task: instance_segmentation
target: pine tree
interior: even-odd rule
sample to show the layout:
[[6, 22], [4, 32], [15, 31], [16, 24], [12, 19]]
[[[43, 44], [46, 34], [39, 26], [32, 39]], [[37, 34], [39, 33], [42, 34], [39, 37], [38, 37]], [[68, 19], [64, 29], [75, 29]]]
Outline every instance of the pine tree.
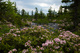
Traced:
[[26, 11], [23, 9], [22, 8], [21, 15], [24, 16], [26, 15]]
[[49, 11], [48, 9], [48, 14], [47, 15], [50, 20], [52, 17], [52, 9], [51, 8], [53, 7], [50, 7]]
[[67, 7], [71, 12], [70, 11], [72, 18], [73, 23], [74, 25], [74, 29], [77, 25], [78, 27], [78, 23], [80, 22], [80, 16], [79, 18], [80, 12], [77, 12], [80, 10], [77, 8], [80, 8], [80, 0], [62, 0], [62, 3], [71, 3], [70, 6], [66, 6], [65, 9]]
[[[6, 18], [5, 14], [6, 15], [6, 12], [8, 12], [8, 9], [7, 9], [8, 7], [7, 8], [8, 4], [6, 4], [6, 2], [3, 1], [3, 0], [0, 0], [0, 20], [2, 20]], [[7, 2], [7, 3], [9, 3]], [[3, 2], [2, 1], [3, 1]]]
[[58, 13], [58, 14], [62, 14], [62, 6], [60, 6]]
[[35, 9], [35, 17], [34, 17], [37, 21], [38, 18], [38, 14], [39, 16], [37, 6]]
[[55, 18], [57, 14], [57, 13], [54, 9], [52, 12], [52, 17]]
[[32, 9], [31, 15], [33, 18], [33, 11]]
[[39, 18], [43, 19], [45, 16], [41, 8], [40, 13], [40, 14]]
[[15, 9], [14, 7], [16, 14], [17, 12], [16, 1], [15, 4]]
[[17, 12], [19, 16], [21, 12], [20, 11], [19, 9]]

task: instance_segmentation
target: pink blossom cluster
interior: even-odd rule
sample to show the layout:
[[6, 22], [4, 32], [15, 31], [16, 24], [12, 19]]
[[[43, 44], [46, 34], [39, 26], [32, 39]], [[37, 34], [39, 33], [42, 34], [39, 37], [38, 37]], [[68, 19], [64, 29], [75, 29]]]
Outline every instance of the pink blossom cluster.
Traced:
[[15, 33], [20, 33], [20, 31], [16, 31]]
[[13, 49], [8, 52], [8, 53], [12, 53], [17, 51], [17, 49]]
[[[54, 40], [57, 44], [59, 42], [61, 44], [66, 44], [66, 41], [64, 40], [58, 39], [60, 38], [55, 38]], [[60, 36], [62, 36], [61, 34]]]
[[55, 38], [54, 41], [56, 42], [60, 42], [60, 39], [59, 38]]
[[61, 40], [60, 43], [61, 44], [66, 44], [66, 41], [65, 40]]
[[55, 49], [59, 49], [61, 47], [59, 46], [54, 46]]
[[22, 52], [22, 53], [26, 53], [28, 50], [29, 49], [26, 50], [25, 48]]
[[62, 34], [58, 36], [64, 38], [62, 39], [70, 40], [72, 38], [78, 38], [79, 36], [75, 34], [71, 33], [73, 32], [68, 31], [64, 31], [61, 33]]
[[[10, 35], [12, 33], [5, 33], [6, 35]], [[3, 33], [3, 35], [4, 35], [4, 34]]]
[[13, 32], [20, 30], [18, 28], [16, 29], [10, 29], [9, 33], [10, 31], [10, 33]]
[[31, 41], [29, 40], [25, 43], [25, 47], [30, 46]]
[[15, 26], [10, 23], [6, 25], [9, 27], [17, 27]]
[[48, 44], [53, 45], [53, 41], [49, 40], [46, 41], [46, 42], [41, 45], [43, 46], [47, 46], [50, 45]]
[[14, 33], [13, 32], [13, 36], [17, 37], [16, 36], [18, 35]]
[[0, 42], [2, 39], [2, 37], [0, 37]]
[[42, 48], [41, 46], [40, 50], [44, 50], [43, 46]]

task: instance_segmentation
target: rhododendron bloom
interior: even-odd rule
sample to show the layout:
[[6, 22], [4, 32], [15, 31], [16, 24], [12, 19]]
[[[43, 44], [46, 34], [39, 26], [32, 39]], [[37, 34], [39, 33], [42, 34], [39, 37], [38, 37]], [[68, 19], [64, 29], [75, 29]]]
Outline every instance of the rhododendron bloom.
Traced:
[[13, 49], [12, 51], [17, 51], [17, 49]]
[[78, 45], [80, 46], [80, 42]]
[[25, 43], [25, 47], [28, 46], [30, 46], [31, 41], [29, 40]]
[[17, 34], [13, 33], [13, 36], [17, 36]]
[[61, 47], [59, 46], [54, 46], [55, 49], [59, 49]]
[[44, 48], [42, 47], [39, 49], [44, 50]]
[[20, 36], [19, 34], [18, 36]]
[[60, 39], [59, 38], [55, 38], [54, 41], [56, 42], [60, 42]]
[[33, 47], [31, 46], [28, 48], [33, 49]]
[[0, 42], [2, 39], [2, 37], [0, 37]]
[[41, 51], [38, 53], [43, 53]]
[[53, 41], [47, 40], [46, 43], [51, 44], [53, 44]]
[[9, 35], [11, 33], [6, 33], [6, 35]]
[[45, 43], [45, 46], [48, 46], [48, 43]]
[[38, 49], [34, 48], [32, 50], [36, 51]]
[[16, 31], [16, 33], [20, 33], [20, 31]]
[[48, 43], [43, 43], [42, 46], [48, 46]]
[[61, 44], [66, 44], [66, 41], [65, 40], [61, 40], [60, 43]]
[[28, 40], [29, 43], [32, 43], [30, 42], [32, 41]]
[[12, 53], [11, 49], [8, 53]]
[[61, 37], [64, 35], [59, 35]]
[[30, 45], [27, 41], [25, 44], [25, 48], [27, 46], [31, 46]]
[[26, 53], [28, 51], [24, 49], [22, 52], [22, 53]]
[[46, 42], [41, 45], [44, 46], [48, 46], [49, 44], [53, 45], [53, 41], [47, 40]]

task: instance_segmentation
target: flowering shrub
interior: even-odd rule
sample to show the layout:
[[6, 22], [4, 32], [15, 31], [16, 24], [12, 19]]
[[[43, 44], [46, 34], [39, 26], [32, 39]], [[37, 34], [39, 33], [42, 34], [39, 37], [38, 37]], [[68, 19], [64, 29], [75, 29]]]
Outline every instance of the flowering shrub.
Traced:
[[[80, 51], [80, 37], [77, 35], [76, 35], [69, 31], [61, 31], [55, 30], [55, 32], [52, 32], [40, 26], [34, 26], [32, 27], [25, 27], [21, 29], [14, 27], [16, 28], [11, 28], [8, 33], [3, 34], [0, 38], [0, 52], [3, 53], [14, 53], [12, 52], [21, 53], [79, 53]], [[17, 49], [14, 49], [15, 48]]]

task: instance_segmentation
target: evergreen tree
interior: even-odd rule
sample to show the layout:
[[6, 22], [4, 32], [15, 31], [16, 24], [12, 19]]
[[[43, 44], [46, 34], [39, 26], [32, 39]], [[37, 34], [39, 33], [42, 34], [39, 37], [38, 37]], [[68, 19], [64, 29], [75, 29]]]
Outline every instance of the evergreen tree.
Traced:
[[58, 13], [58, 14], [62, 14], [62, 6], [60, 6]]
[[7, 7], [6, 2], [1, 2], [4, 0], [0, 0], [0, 20], [4, 19], [5, 17], [5, 15], [7, 11]]
[[[74, 24], [74, 29], [76, 26], [78, 26], [79, 21], [80, 22], [80, 17], [79, 16], [80, 16], [80, 12], [78, 12], [80, 7], [80, 0], [62, 0], [63, 3], [71, 3], [70, 6], [67, 6], [67, 7], [69, 9], [72, 17], [72, 20]], [[72, 3], [71, 2], [72, 2]]]
[[35, 17], [34, 17], [37, 21], [38, 17], [38, 10], [36, 6], [35, 11]]
[[32, 9], [31, 15], [33, 18], [33, 11]]
[[40, 13], [39, 19], [40, 18], [42, 18], [42, 20], [45, 16], [41, 8]]
[[20, 15], [20, 10], [17, 11], [18, 15]]
[[15, 4], [15, 9], [14, 7], [16, 14], [17, 12], [16, 1]]
[[26, 15], [26, 11], [23, 9], [22, 8], [21, 15], [24, 16]]
[[29, 12], [26, 12], [26, 15], [28, 19], [29, 17]]
[[52, 17], [55, 18], [57, 14], [57, 13], [54, 9], [52, 12]]
[[52, 11], [51, 6], [49, 10], [48, 9], [48, 14], [47, 15], [50, 20], [52, 17]]

